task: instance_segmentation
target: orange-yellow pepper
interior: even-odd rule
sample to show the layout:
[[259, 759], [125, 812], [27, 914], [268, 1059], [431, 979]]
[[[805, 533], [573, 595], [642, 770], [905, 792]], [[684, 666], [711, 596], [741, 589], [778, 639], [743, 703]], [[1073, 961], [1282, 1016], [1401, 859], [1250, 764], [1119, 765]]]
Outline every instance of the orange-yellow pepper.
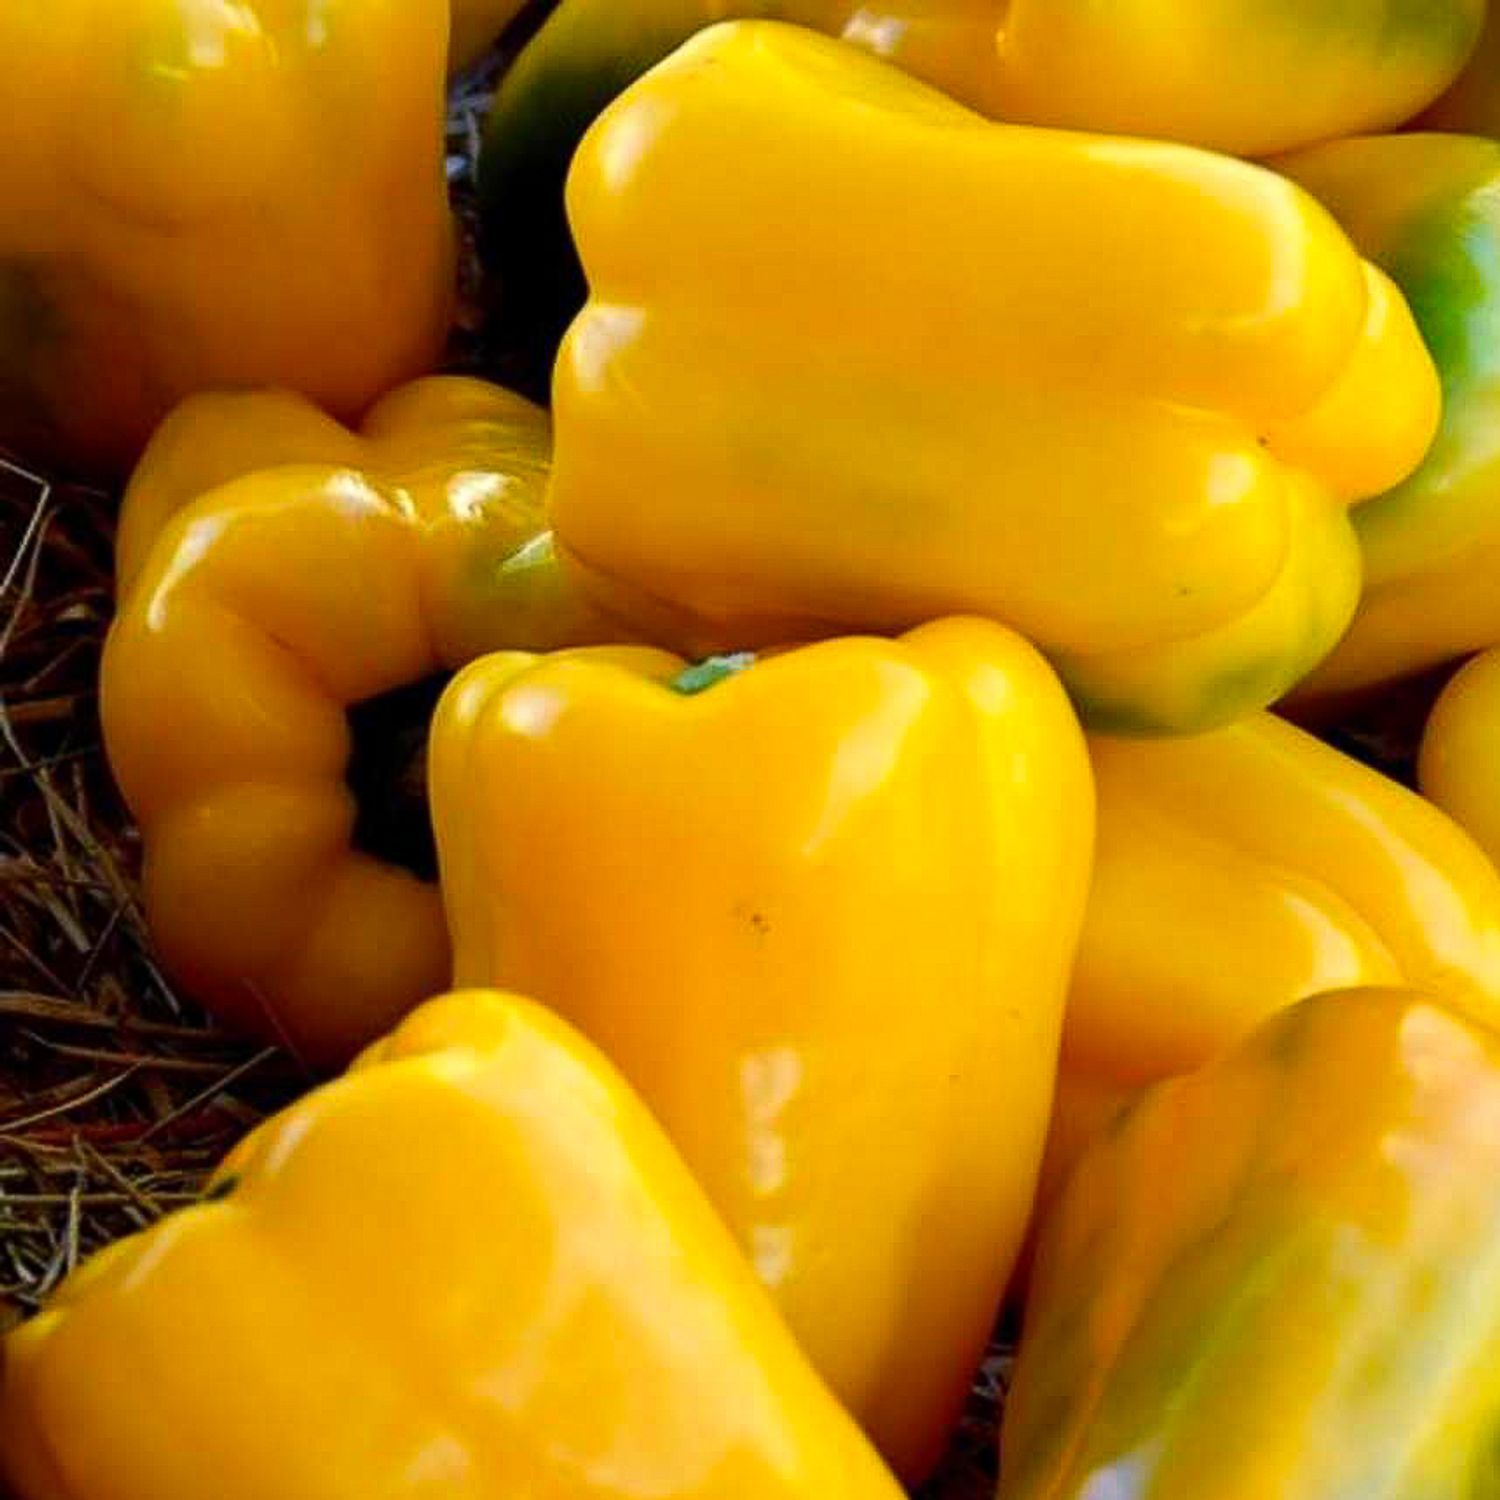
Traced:
[[486, 130], [480, 170], [483, 251], [502, 283], [501, 311], [513, 329], [545, 352], [584, 299], [583, 284], [563, 220], [562, 185], [569, 160], [588, 126], [620, 91], [701, 28], [722, 19], [760, 17], [796, 22], [869, 50], [994, 119], [1185, 142], [1256, 157], [1403, 123], [1453, 80], [1479, 32], [1485, 0], [630, 0], [562, 0], [501, 80]]
[[1491, 650], [1471, 660], [1447, 684], [1435, 704], [1423, 734], [1418, 765], [1418, 780], [1423, 793], [1461, 823], [1496, 862], [1500, 860], [1500, 650]]
[[1500, 562], [1500, 142], [1473, 137], [1414, 134], [1347, 140], [1281, 160], [1276, 164], [1332, 210], [1361, 249], [1391, 275], [1407, 297], [1442, 377], [1444, 406], [1441, 430], [1425, 461], [1407, 480], [1353, 511], [1364, 561], [1365, 586], [1357, 618], [1337, 649], [1299, 690], [1299, 699], [1333, 706], [1364, 691], [1500, 642], [1500, 593], [1493, 584]]
[[0, 1465], [23, 1500], [512, 1500], [521, 1495], [588, 1500], [900, 1500], [899, 1488], [814, 1374], [658, 1126], [604, 1059], [534, 1003], [495, 993], [459, 993], [428, 1003], [349, 1072], [262, 1126], [225, 1161], [202, 1202], [101, 1253], [68, 1280], [41, 1315], [6, 1338], [0, 1412]]
[[904, 1478], [919, 1477], [939, 1456], [979, 1359], [1029, 1214], [1051, 1101], [1063, 995], [1086, 888], [1093, 798], [1083, 738], [1057, 681], [1025, 641], [990, 622], [954, 619], [926, 625], [898, 641], [854, 638], [690, 668], [677, 656], [644, 648], [601, 648], [539, 658], [511, 652], [480, 660], [456, 677], [435, 716], [429, 757], [433, 815], [459, 982], [521, 985], [582, 1028], [614, 1059], [664, 1124], [824, 1376]]
[[449, 948], [437, 889], [417, 872], [360, 847], [357, 800], [346, 778], [353, 746], [345, 709], [434, 675], [503, 644], [542, 649], [619, 636], [578, 594], [549, 551], [542, 514], [549, 441], [547, 415], [511, 393], [475, 380], [436, 377], [395, 392], [353, 433], [294, 397], [272, 394], [197, 396], [162, 427], [127, 492], [118, 547], [122, 605], [106, 646], [102, 686], [106, 751], [143, 834], [145, 911], [162, 958], [185, 986], [234, 1026], [282, 1041], [313, 1063], [340, 1062], [449, 977]]
[[1151, 1090], [1085, 1158], [1044, 1235], [1002, 1433], [1000, 1500], [1475, 1500], [1494, 1493], [1497, 1320], [1500, 1278], [1500, 1037], [1413, 991], [1363, 990], [1323, 995], [1277, 1015], [1233, 1051], [1198, 1073]]
[[1490, 0], [1488, 16], [1482, 38], [1467, 67], [1452, 87], [1418, 122], [1424, 129], [1500, 137], [1500, 6]]
[[1088, 1139], [1131, 1092], [1199, 1066], [1278, 1010], [1320, 991], [1364, 985], [1411, 984], [1466, 1007], [1500, 1025], [1500, 875], [1462, 829], [1414, 793], [1276, 717], [1262, 714], [1211, 735], [1157, 742], [1095, 738], [1090, 744], [1098, 791], [1098, 836], [1094, 878], [1068, 1002], [1047, 1177], [1053, 1190]]
[[813, 33], [767, 22], [737, 22], [706, 30], [625, 93], [595, 125], [574, 160], [568, 202], [593, 298], [569, 331], [555, 373], [556, 462], [550, 504], [560, 543], [591, 572], [600, 597], [674, 646], [723, 650], [851, 628], [897, 630], [949, 612], [983, 614], [1014, 626], [1042, 646], [1095, 728], [1189, 732], [1232, 720], [1280, 695], [1334, 644], [1356, 604], [1359, 561], [1346, 507], [1402, 478], [1424, 455], [1440, 414], [1436, 374], [1401, 298], [1307, 195], [1267, 170], [1185, 148], [992, 125], [879, 62]]
[[342, 417], [352, 417], [396, 383], [432, 368], [443, 346], [451, 302], [452, 242], [441, 147], [448, 0], [204, 0], [48, 0], [0, 5], [0, 50], [19, 71], [0, 130], [0, 443], [87, 470], [125, 470], [175, 401], [204, 388], [272, 384], [298, 390]]

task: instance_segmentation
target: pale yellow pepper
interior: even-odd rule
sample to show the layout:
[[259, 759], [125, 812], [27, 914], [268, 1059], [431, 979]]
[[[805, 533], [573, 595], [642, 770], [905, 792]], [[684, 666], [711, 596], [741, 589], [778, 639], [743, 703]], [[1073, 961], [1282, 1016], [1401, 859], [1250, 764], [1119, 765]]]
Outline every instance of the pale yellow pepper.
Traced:
[[224, 1162], [202, 1202], [101, 1253], [68, 1280], [40, 1316], [6, 1338], [0, 1408], [0, 1468], [23, 1500], [513, 1500], [520, 1496], [584, 1500], [900, 1500], [899, 1488], [814, 1374], [660, 1129], [603, 1057], [536, 1004], [499, 993], [459, 993], [430, 1002], [339, 1079], [264, 1124]]
[[433, 815], [459, 982], [521, 985], [584, 1029], [614, 1059], [667, 1128], [819, 1369], [904, 1478], [918, 1479], [939, 1456], [979, 1360], [1028, 1217], [1051, 1103], [1063, 996], [1086, 889], [1093, 799], [1082, 736], [1057, 681], [1026, 642], [990, 622], [947, 619], [893, 642], [861, 637], [700, 667], [647, 648], [599, 648], [540, 658], [509, 652], [480, 660], [455, 678], [435, 717], [429, 754]]
[[553, 379], [557, 453], [550, 502], [558, 537], [614, 611], [689, 650], [727, 649], [848, 629], [897, 630], [949, 612], [984, 614], [1022, 630], [1054, 661], [1094, 728], [1190, 732], [1233, 720], [1281, 695], [1336, 642], [1356, 604], [1360, 562], [1346, 507], [1405, 476], [1423, 457], [1439, 420], [1438, 378], [1402, 298], [1308, 195], [1264, 169], [1181, 147], [994, 125], [851, 48], [787, 25], [739, 21], [705, 30], [617, 99], [582, 143], [569, 179], [570, 212], [593, 298], [568, 332]]
[[[550, 550], [542, 512], [551, 434], [546, 414], [515, 394], [480, 381], [437, 376], [392, 393], [354, 433], [295, 397], [266, 393], [201, 396], [186, 402], [163, 426], [134, 477], [122, 508], [118, 560], [122, 603], [103, 656], [102, 707], [106, 752], [143, 835], [145, 911], [161, 958], [183, 986], [235, 1027], [282, 1042], [315, 1066], [341, 1062], [450, 977], [450, 954], [438, 893], [418, 857], [389, 858], [360, 837], [362, 810], [349, 779], [355, 742], [346, 713], [356, 704], [416, 685], [500, 645], [541, 649], [623, 636], [581, 596]], [[425, 827], [410, 835], [417, 856]]]
[[1094, 879], [1068, 1001], [1059, 1083], [1046, 1174], [1050, 1196], [1086, 1142], [1129, 1095], [1150, 1083], [1200, 1067], [1275, 1011], [1323, 990], [1365, 985], [1410, 984], [1451, 1001], [1483, 1020], [1500, 1026], [1500, 875], [1464, 830], [1420, 796], [1281, 720], [1265, 713], [1210, 735], [1157, 742], [1094, 738], [1090, 746], [1098, 790], [1098, 838]]

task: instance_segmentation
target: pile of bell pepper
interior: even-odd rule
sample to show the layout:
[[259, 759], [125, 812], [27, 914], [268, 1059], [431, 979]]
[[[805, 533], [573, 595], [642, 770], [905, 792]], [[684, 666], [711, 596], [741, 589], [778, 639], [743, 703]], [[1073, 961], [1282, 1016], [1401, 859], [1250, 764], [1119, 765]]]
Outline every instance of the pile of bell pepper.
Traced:
[[[1500, 1491], [1500, 5], [1441, 0], [559, 0], [66, 0], [3, 7], [0, 35], [27, 64], [0, 127], [0, 441], [26, 460], [120, 480], [117, 605], [99, 685], [107, 757], [142, 833], [144, 907], [165, 969], [228, 1028], [283, 1045], [328, 1081], [251, 1132], [190, 1206], [92, 1259], [2, 1345], [0, 1471], [21, 1500], [890, 1500], [934, 1471], [1000, 1316], [1022, 1331], [1001, 1433], [1000, 1500], [1481, 1500]], [[443, 136], [445, 83], [509, 27], [478, 171], [488, 333], [514, 388], [441, 371], [455, 279]], [[1350, 755], [1340, 727], [1419, 702], [1425, 721], [1404, 782]]]

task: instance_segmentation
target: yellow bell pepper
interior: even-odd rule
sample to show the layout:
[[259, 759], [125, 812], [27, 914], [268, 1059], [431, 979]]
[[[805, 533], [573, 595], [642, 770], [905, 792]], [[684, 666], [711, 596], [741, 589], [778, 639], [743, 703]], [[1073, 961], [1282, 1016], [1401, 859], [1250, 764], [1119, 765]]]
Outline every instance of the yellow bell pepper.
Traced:
[[1018, 628], [1049, 654], [1095, 728], [1185, 732], [1232, 720], [1282, 694], [1333, 645], [1355, 607], [1359, 564], [1346, 506], [1393, 483], [1421, 460], [1439, 418], [1436, 374], [1401, 298], [1307, 195], [1263, 169], [1180, 147], [993, 126], [892, 69], [815, 34], [767, 22], [738, 22], [705, 30], [620, 98], [585, 139], [569, 180], [570, 211], [593, 297], [566, 337], [554, 380], [557, 456], [550, 503], [560, 543], [590, 572], [599, 597], [673, 646], [723, 650], [850, 628], [896, 630], [945, 613], [984, 614]]
[[452, 682], [434, 720], [430, 754], [432, 807], [459, 982], [523, 985], [601, 1044], [663, 1122], [819, 1369], [904, 1478], [920, 1477], [940, 1453], [979, 1359], [1029, 1213], [1051, 1100], [1063, 995], [1086, 890], [1093, 798], [1083, 740], [1057, 681], [1026, 642], [990, 622], [948, 619], [894, 641], [851, 637], [750, 662], [741, 657], [696, 666], [649, 648], [597, 648], [544, 658], [502, 653], [471, 665]]
[[1097, 0], [631, 0], [562, 0], [501, 81], [486, 129], [480, 172], [483, 252], [508, 293], [500, 308], [541, 355], [554, 342], [585, 295], [563, 215], [562, 186], [569, 159], [588, 126], [620, 91], [702, 27], [730, 17], [780, 19], [811, 27], [873, 52], [980, 112], [1001, 120], [1175, 140], [1255, 157], [1361, 132], [1395, 127], [1433, 100], [1456, 75], [1479, 32], [1485, 0]]
[[1090, 743], [1098, 791], [1098, 837], [1094, 879], [1067, 1007], [1059, 1084], [1045, 1178], [1052, 1192], [1087, 1141], [1133, 1090], [1202, 1065], [1275, 1011], [1322, 990], [1369, 985], [1412, 984], [1471, 1008], [1481, 1019], [1500, 1025], [1500, 875], [1464, 832], [1419, 796], [1275, 717], [1262, 714], [1210, 735], [1161, 743], [1096, 738]]
[[128, 469], [157, 423], [180, 397], [210, 387], [273, 385], [296, 389], [342, 417], [352, 417], [397, 382], [430, 369], [441, 351], [449, 320], [453, 256], [441, 149], [447, 0], [259, 0], [185, 4], [178, 0], [52, 0], [0, 6], [0, 49], [25, 79], [0, 127], [0, 442], [86, 469]]
[[1453, 86], [1418, 122], [1424, 129], [1500, 137], [1500, 6], [1490, 0], [1487, 22], [1478, 47], [1465, 70]]
[[1404, 135], [1340, 142], [1276, 163], [1333, 210], [1358, 245], [1402, 286], [1444, 381], [1443, 428], [1425, 463], [1407, 481], [1356, 509], [1354, 519], [1364, 557], [1365, 589], [1358, 616], [1337, 650], [1301, 689], [1302, 700], [1334, 700], [1500, 642], [1500, 593], [1493, 585], [1500, 559], [1500, 141], [1440, 135]]
[[1500, 651], [1488, 651], [1469, 662], [1450, 680], [1437, 700], [1422, 736], [1417, 777], [1423, 793], [1467, 829], [1494, 861], [1500, 862]]
[[1494, 1494], [1494, 1364], [1500, 1296], [1500, 1037], [1411, 991], [1364, 990], [1319, 996], [1274, 1017], [1234, 1051], [1196, 1074], [1153, 1089], [1083, 1161], [1044, 1236], [1003, 1431], [999, 1500], [1451, 1500]]
[[460, 72], [478, 62], [526, 5], [527, 0], [452, 0], [449, 64], [451, 74]]
[[521, 1495], [590, 1500], [843, 1500], [900, 1500], [899, 1488], [814, 1374], [656, 1123], [601, 1056], [540, 1007], [512, 996], [469, 992], [432, 1001], [339, 1079], [264, 1124], [224, 1163], [202, 1202], [103, 1252], [70, 1278], [41, 1315], [5, 1340], [0, 1463], [23, 1500], [509, 1500]]
[[449, 947], [436, 888], [426, 879], [361, 847], [358, 804], [346, 779], [352, 748], [346, 708], [410, 685], [501, 645], [543, 648], [619, 637], [581, 598], [551, 556], [541, 515], [550, 437], [545, 413], [501, 388], [459, 378], [431, 378], [391, 395], [354, 434], [295, 397], [272, 394], [197, 396], [162, 427], [132, 482], [124, 506], [118, 552], [123, 604], [106, 646], [102, 678], [104, 740], [115, 775], [143, 831], [145, 910], [161, 956], [186, 987], [235, 1026], [282, 1041], [316, 1064], [340, 1061], [449, 978]]

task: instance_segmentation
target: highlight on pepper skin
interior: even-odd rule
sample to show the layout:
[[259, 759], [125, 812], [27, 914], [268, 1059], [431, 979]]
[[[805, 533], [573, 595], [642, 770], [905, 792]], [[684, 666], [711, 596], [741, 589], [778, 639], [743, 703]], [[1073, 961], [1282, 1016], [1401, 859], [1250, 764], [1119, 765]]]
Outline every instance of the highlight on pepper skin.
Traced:
[[[620, 630], [583, 600], [547, 544], [543, 505], [550, 441], [547, 414], [510, 392], [472, 379], [434, 377], [394, 392], [352, 433], [298, 398], [272, 393], [198, 396], [165, 423], [133, 479], [121, 517], [118, 557], [122, 604], [106, 645], [102, 673], [103, 736], [113, 772], [143, 832], [145, 914], [162, 959], [185, 988], [236, 1029], [286, 1045], [315, 1067], [341, 1062], [450, 977], [450, 949], [429, 851], [421, 858], [426, 819], [419, 793], [407, 814], [420, 825], [399, 849], [366, 848], [351, 780], [356, 707], [402, 690], [421, 699], [423, 682], [499, 645], [546, 648], [618, 638]], [[424, 704], [415, 700], [419, 744], [425, 736]]]
[[981, 1357], [1030, 1211], [1051, 1103], [1062, 1003], [1087, 884], [1094, 804], [1083, 737], [1058, 681], [1027, 642], [988, 621], [954, 619], [928, 624], [896, 641], [855, 637], [697, 667], [658, 649], [601, 647], [543, 657], [503, 652], [470, 665], [452, 683], [434, 719], [428, 777], [458, 983], [521, 987], [577, 1025], [612, 1057], [666, 1127], [819, 1370], [904, 1480], [918, 1481], [940, 1457]]
[[[1187, 734], [1231, 722], [1283, 695], [1334, 645], [1356, 607], [1360, 564], [1348, 507], [1399, 482], [1426, 454], [1441, 415], [1437, 374], [1401, 295], [1303, 191], [1267, 170], [1185, 148], [993, 125], [855, 50], [790, 26], [741, 21], [707, 29], [626, 92], [589, 132], [569, 175], [570, 215], [593, 295], [566, 337], [554, 376], [555, 465], [549, 504], [559, 543], [610, 609], [678, 650], [728, 650], [849, 629], [895, 631], [946, 613], [984, 614], [1023, 631], [1056, 665], [1093, 730]], [[734, 192], [704, 192], [706, 163]], [[1090, 235], [1077, 234], [1077, 203], [1091, 204]]]
[[685, 1500], [900, 1500], [901, 1490], [814, 1373], [654, 1120], [605, 1059], [542, 1007], [512, 995], [473, 991], [431, 1000], [338, 1079], [261, 1125], [221, 1166], [200, 1202], [97, 1255], [67, 1280], [38, 1317], [6, 1337], [0, 1409], [0, 1472], [25, 1500], [265, 1500], [271, 1497], [508, 1500], [520, 1494]]

